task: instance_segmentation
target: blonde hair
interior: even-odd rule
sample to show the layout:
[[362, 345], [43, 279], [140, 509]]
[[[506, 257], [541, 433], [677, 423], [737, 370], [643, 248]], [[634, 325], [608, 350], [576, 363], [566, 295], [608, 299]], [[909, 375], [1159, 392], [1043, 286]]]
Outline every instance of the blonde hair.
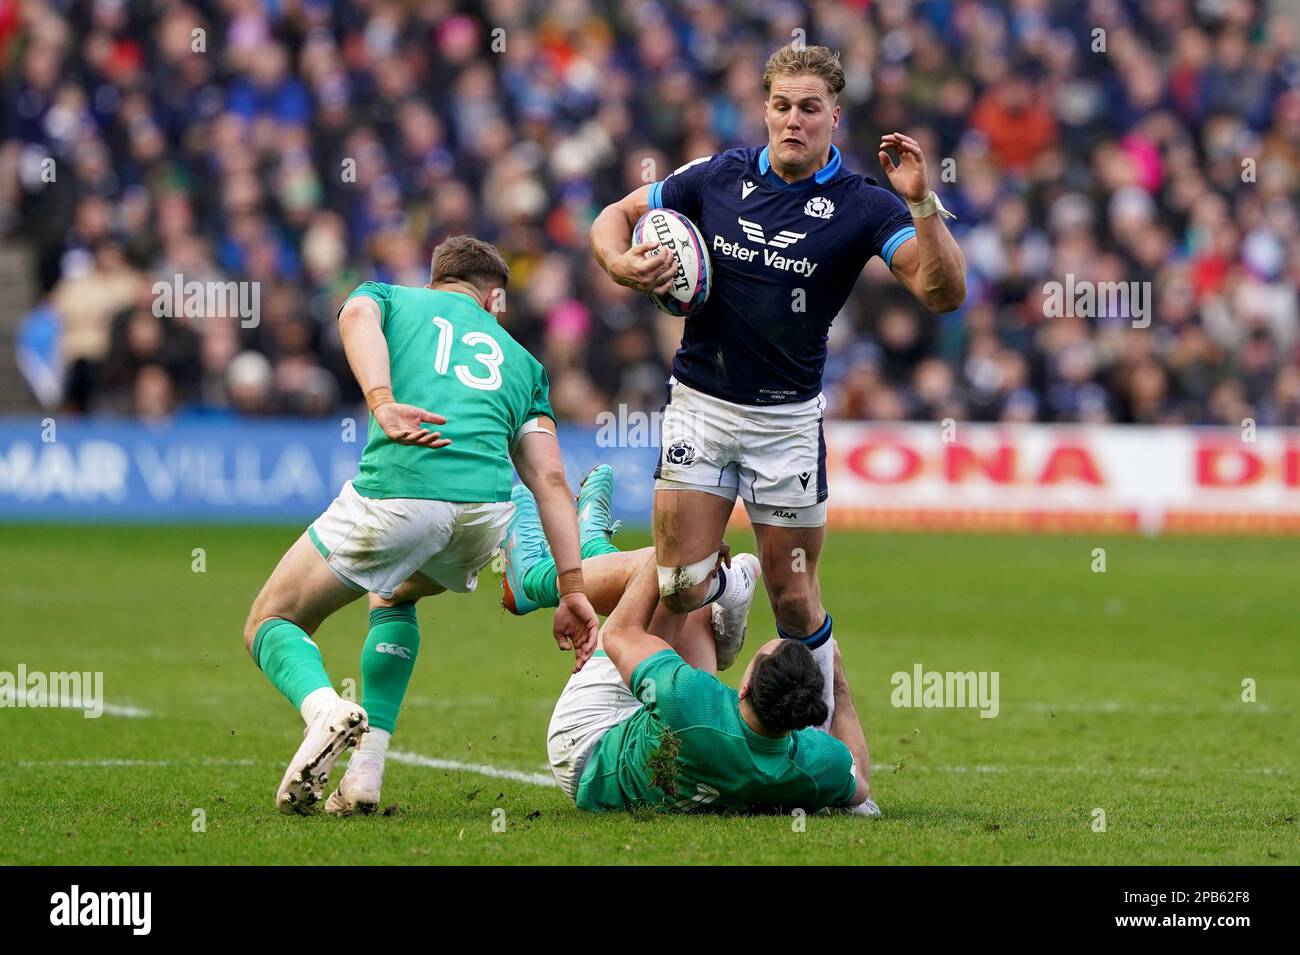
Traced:
[[809, 74], [821, 77], [825, 82], [832, 99], [838, 97], [845, 87], [845, 74], [837, 53], [824, 46], [805, 46], [800, 43], [792, 42], [773, 53], [766, 62], [763, 74], [763, 87], [766, 96], [770, 96], [772, 82], [776, 77]]

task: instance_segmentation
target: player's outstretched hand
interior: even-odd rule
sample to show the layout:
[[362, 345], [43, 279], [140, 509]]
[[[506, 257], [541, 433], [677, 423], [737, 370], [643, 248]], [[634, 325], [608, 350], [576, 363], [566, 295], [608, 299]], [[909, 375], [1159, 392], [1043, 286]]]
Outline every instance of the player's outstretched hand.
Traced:
[[577, 592], [562, 596], [553, 619], [553, 635], [560, 650], [573, 650], [575, 654], [574, 674], [579, 671], [596, 651], [599, 626], [599, 620], [592, 606], [584, 594]]
[[388, 402], [376, 408], [373, 413], [376, 420], [388, 438], [399, 444], [437, 448], [442, 448], [452, 443], [450, 439], [442, 438], [440, 432], [420, 428], [422, 423], [441, 425], [446, 424], [447, 418], [415, 406], [394, 402]]
[[[617, 283], [644, 293], [664, 294], [670, 288], [678, 266], [676, 254], [671, 249], [661, 249], [661, 243], [652, 240], [633, 245], [628, 251], [610, 263], [610, 275]], [[662, 250], [654, 255], [657, 248]]]
[[[925, 156], [917, 141], [898, 132], [882, 135], [879, 147], [879, 160], [894, 189], [908, 201], [921, 202], [930, 194]], [[899, 163], [895, 164], [885, 150], [893, 148], [899, 155]]]

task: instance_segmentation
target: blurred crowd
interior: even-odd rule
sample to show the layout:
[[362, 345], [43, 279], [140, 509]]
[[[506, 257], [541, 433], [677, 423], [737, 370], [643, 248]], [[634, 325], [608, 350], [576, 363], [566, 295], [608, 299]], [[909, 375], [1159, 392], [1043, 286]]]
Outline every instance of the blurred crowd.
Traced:
[[[919, 139], [969, 265], [969, 296], [960, 311], [935, 317], [914, 304], [876, 259], [832, 328], [826, 393], [838, 418], [1167, 423], [1300, 424], [1300, 34], [1290, 5], [1251, 0], [851, 0], [796, 3], [783, 0], [491, 0], [477, 5], [435, 0], [154, 0], [0, 0], [0, 65], [4, 73], [0, 183], [0, 232], [34, 247], [40, 303], [28, 332], [54, 356], [37, 393], [64, 409], [163, 418], [176, 414], [333, 414], [359, 400], [333, 322], [341, 298], [364, 279], [425, 285], [431, 248], [445, 236], [467, 232], [498, 244], [513, 270], [503, 323], [548, 366], [559, 416], [589, 423], [607, 408], [658, 408], [679, 326], [604, 276], [587, 251], [588, 226], [604, 204], [692, 159], [732, 146], [763, 144], [761, 69], [768, 54], [796, 36], [840, 50], [848, 78], [838, 141], [848, 167], [886, 182], [875, 154], [879, 135], [897, 129]], [[229, 311], [157, 317], [153, 282], [259, 282], [261, 311], [255, 325]], [[1151, 283], [1145, 327], [1129, 313], [1056, 314], [1047, 286], [1070, 281]]]

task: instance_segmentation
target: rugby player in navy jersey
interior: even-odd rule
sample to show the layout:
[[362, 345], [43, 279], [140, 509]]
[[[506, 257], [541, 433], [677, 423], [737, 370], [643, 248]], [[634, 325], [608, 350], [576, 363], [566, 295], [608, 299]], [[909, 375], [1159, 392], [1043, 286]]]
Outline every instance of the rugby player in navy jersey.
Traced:
[[764, 67], [766, 147], [734, 148], [689, 162], [663, 180], [645, 185], [603, 210], [590, 231], [593, 254], [614, 281], [642, 292], [665, 292], [678, 268], [672, 252], [648, 256], [657, 243], [629, 244], [634, 223], [651, 208], [674, 209], [695, 222], [709, 247], [714, 283], [706, 305], [685, 320], [682, 342], [673, 362], [655, 485], [653, 525], [662, 604], [683, 615], [728, 593], [727, 568], [713, 576], [727, 521], [738, 493], [743, 498], [757, 537], [761, 566], [781, 637], [805, 641], [823, 668], [825, 687], [832, 687], [831, 616], [822, 603], [815, 569], [824, 541], [827, 497], [822, 386], [829, 328], [870, 257], [879, 255], [895, 276], [925, 307], [938, 312], [959, 308], [966, 293], [964, 256], [942, 220], [947, 214], [930, 188], [925, 158], [916, 141], [898, 132], [882, 136], [878, 155], [893, 192], [846, 168], [831, 140], [840, 120], [844, 74], [838, 56], [827, 47], [789, 45], [775, 52]]

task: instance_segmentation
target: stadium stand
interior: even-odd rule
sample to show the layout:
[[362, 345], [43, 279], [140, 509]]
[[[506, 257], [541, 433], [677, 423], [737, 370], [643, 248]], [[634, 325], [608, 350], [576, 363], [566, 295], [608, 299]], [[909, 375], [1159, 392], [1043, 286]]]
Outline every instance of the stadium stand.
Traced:
[[[827, 386], [833, 416], [849, 419], [1235, 424], [1300, 425], [1300, 28], [1295, 11], [1249, 0], [934, 2], [624, 2], [498, 0], [480, 5], [312, 0], [189, 2], [0, 0], [0, 61], [5, 75], [0, 156], [0, 230], [6, 297], [0, 323], [1, 412], [43, 407], [161, 419], [182, 415], [331, 415], [359, 400], [334, 331], [333, 313], [347, 291], [364, 279], [424, 285], [430, 248], [447, 235], [469, 232], [498, 243], [513, 268], [513, 289], [503, 321], [551, 369], [554, 405], [562, 418], [590, 424], [603, 408], [657, 408], [677, 329], [643, 299], [609, 283], [587, 254], [587, 228], [604, 203], [692, 158], [734, 145], [763, 143], [761, 63], [798, 30], [841, 51], [848, 78], [839, 142], [849, 166], [883, 179], [873, 148], [880, 133], [900, 129], [920, 140], [970, 266], [970, 295], [960, 311], [936, 316], [919, 309], [875, 261], [832, 328]], [[234, 314], [157, 318], [152, 283], [195, 280], [258, 282], [261, 309], [255, 327]], [[1150, 283], [1146, 329], [1130, 307], [1089, 317], [1051, 314], [1049, 282]]]

